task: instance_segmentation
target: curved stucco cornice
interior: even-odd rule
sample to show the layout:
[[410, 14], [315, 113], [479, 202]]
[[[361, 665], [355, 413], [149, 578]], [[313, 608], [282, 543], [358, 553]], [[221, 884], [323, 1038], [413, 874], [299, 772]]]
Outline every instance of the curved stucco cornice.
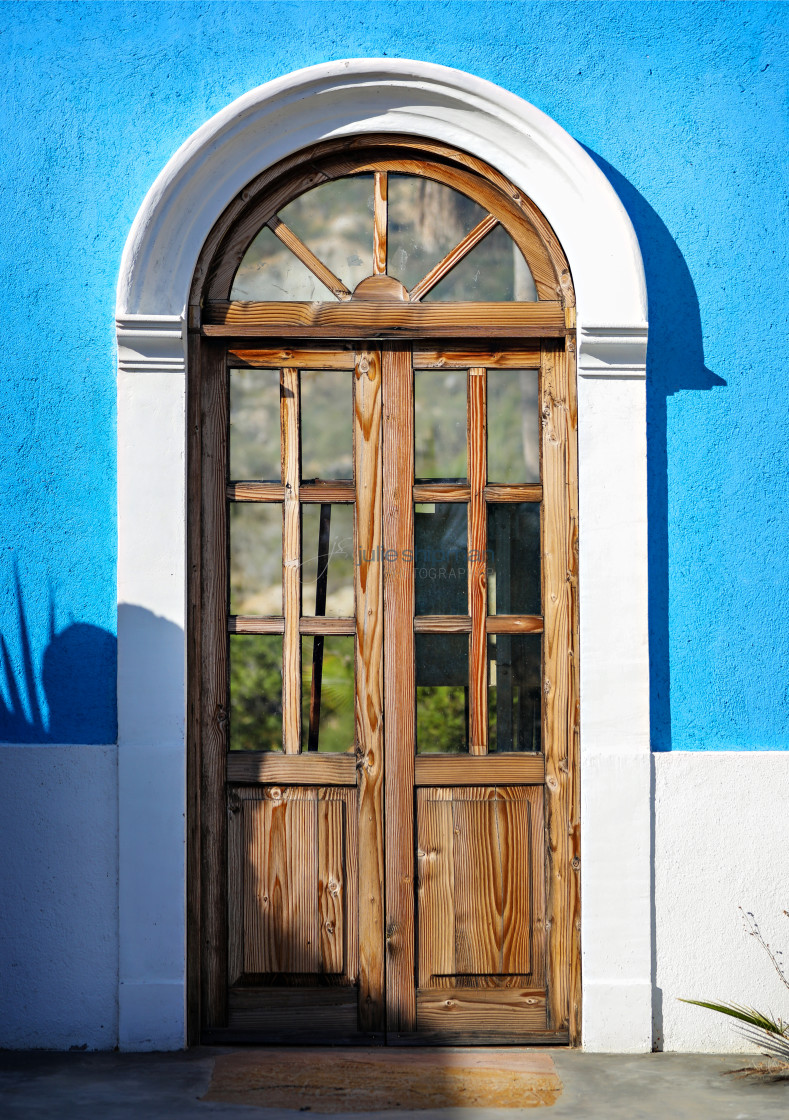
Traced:
[[618, 327], [624, 336], [635, 330], [639, 337], [646, 324], [646, 289], [638, 243], [630, 221], [609, 182], [578, 143], [554, 121], [531, 104], [489, 82], [452, 68], [408, 60], [360, 59], [323, 64], [300, 70], [251, 90], [210, 119], [178, 149], [152, 185], [135, 220], [124, 250], [117, 292], [117, 317], [183, 316], [197, 256], [215, 221], [243, 186], [275, 162], [305, 146], [342, 135], [375, 132], [405, 133], [441, 141], [479, 156], [507, 176], [536, 203], [550, 221], [570, 261], [578, 306], [579, 328]]

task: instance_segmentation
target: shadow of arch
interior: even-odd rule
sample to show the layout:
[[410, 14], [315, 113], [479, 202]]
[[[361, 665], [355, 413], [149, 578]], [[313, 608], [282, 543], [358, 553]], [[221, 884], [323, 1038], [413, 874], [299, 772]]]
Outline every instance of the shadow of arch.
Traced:
[[650, 658], [650, 739], [653, 752], [672, 750], [669, 609], [670, 583], [668, 537], [668, 488], [667, 399], [678, 392], [710, 390], [727, 384], [705, 365], [700, 311], [697, 294], [688, 266], [666, 225], [638, 190], [623, 176], [594, 151], [585, 149], [617, 192], [635, 229], [642, 255], [647, 285], [649, 316], [646, 395], [647, 429], [648, 551], [649, 652]]

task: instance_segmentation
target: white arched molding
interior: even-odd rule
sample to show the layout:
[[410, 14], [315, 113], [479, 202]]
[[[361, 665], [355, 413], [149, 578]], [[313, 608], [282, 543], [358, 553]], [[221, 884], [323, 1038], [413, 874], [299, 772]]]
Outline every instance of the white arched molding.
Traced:
[[580, 510], [580, 553], [583, 1045], [590, 1050], [643, 1051], [651, 1049], [650, 785], [647, 628], [647, 529], [645, 408], [646, 290], [637, 238], [617, 195], [588, 155], [561, 127], [529, 103], [481, 79], [453, 69], [406, 60], [370, 59], [327, 63], [291, 74], [250, 91], [208, 121], [172, 157], [147, 194], [125, 246], [117, 291], [119, 502], [120, 994], [120, 1042], [124, 1048], [174, 1047], [184, 1044], [185, 641], [157, 645], [156, 615], [185, 631], [186, 577], [186, 308], [197, 257], [217, 218], [249, 181], [282, 158], [311, 144], [345, 135], [395, 133], [430, 138], [466, 151], [497, 168], [533, 200], [553, 226], [570, 263], [577, 301]]

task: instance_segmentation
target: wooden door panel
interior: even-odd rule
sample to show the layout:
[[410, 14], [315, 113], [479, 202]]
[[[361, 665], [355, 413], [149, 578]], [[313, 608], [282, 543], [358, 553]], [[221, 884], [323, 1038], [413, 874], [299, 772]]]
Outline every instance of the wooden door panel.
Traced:
[[532, 883], [535, 860], [532, 839], [531, 805], [525, 790], [505, 787], [420, 789], [416, 802], [419, 864], [418, 912], [419, 934], [418, 987], [475, 987], [532, 975]]
[[352, 984], [356, 978], [355, 900], [357, 871], [354, 855], [353, 790], [295, 787], [262, 787], [231, 790], [229, 819], [230, 919], [230, 984], [303, 984], [314, 976], [315, 982]]

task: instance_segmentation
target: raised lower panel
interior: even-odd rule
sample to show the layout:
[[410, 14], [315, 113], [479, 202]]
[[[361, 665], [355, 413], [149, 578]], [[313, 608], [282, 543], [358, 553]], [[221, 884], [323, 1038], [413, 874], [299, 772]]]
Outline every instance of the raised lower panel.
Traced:
[[417, 791], [418, 881], [418, 953], [417, 1032], [441, 1038], [480, 1037], [486, 1032], [500, 1038], [546, 1031], [544, 893], [543, 790], [539, 787], [498, 787], [436, 787]]
[[258, 787], [231, 791], [229, 802], [229, 983], [282, 988], [325, 984], [354, 985], [356, 975], [355, 900], [356, 896], [355, 825], [353, 789], [311, 787]]

